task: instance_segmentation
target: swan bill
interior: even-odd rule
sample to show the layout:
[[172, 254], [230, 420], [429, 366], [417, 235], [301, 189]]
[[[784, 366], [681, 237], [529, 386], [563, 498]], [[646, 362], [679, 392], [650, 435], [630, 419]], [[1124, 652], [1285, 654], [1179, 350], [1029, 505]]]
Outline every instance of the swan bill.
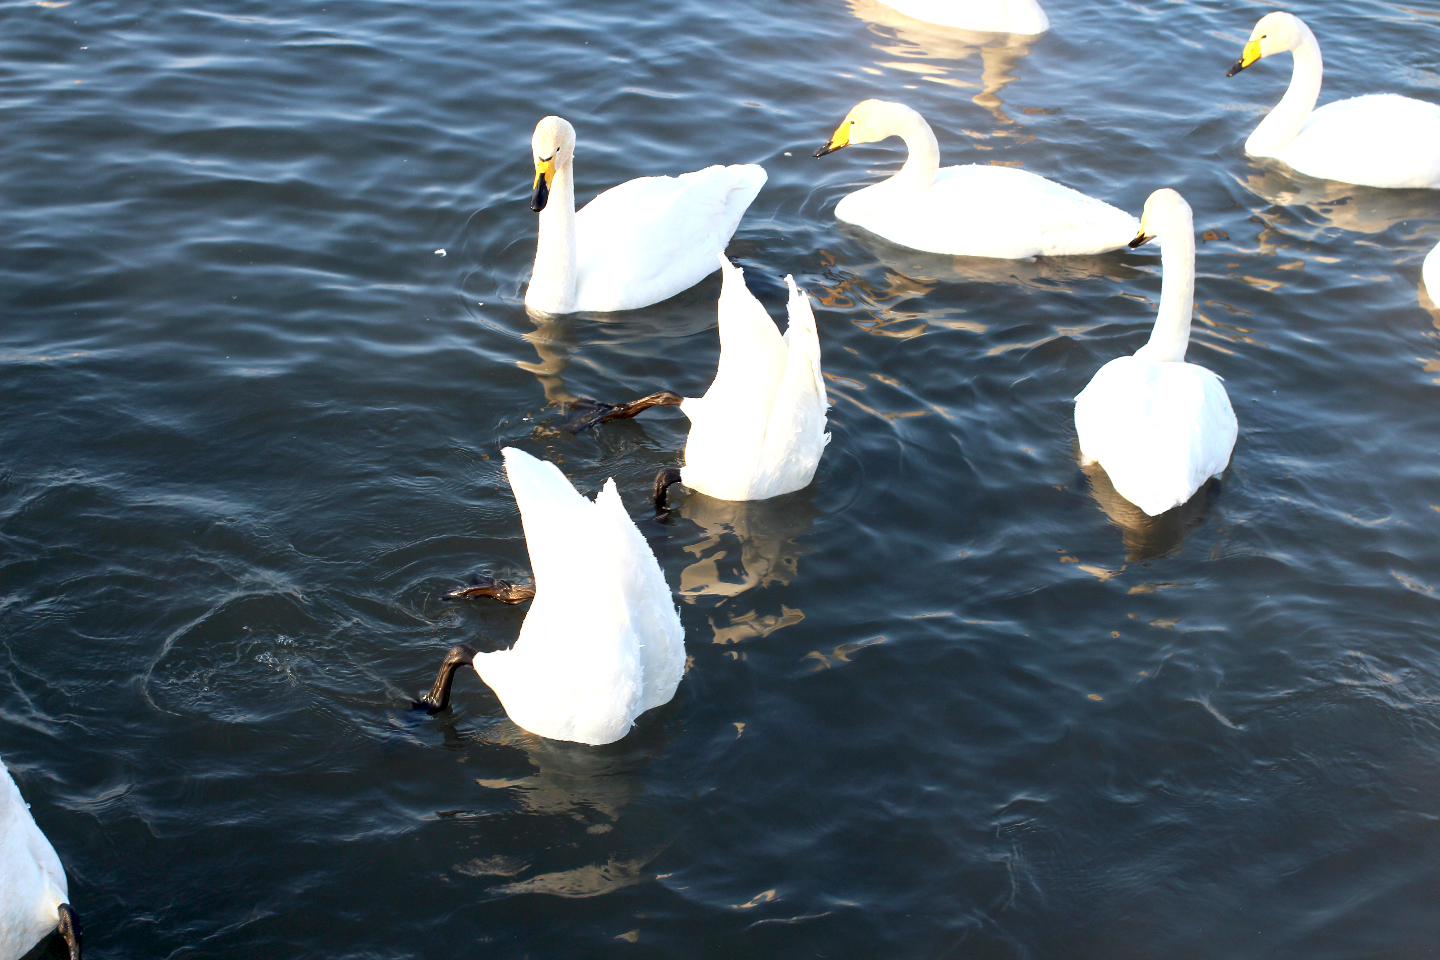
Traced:
[[63, 903], [57, 906], [57, 928], [68, 949], [69, 960], [81, 960], [81, 940], [82, 928], [78, 914], [70, 904]]
[[814, 158], [819, 158], [850, 145], [850, 129], [854, 121], [848, 118], [840, 124], [833, 136], [814, 153]]
[[1262, 57], [1259, 40], [1249, 40], [1244, 47], [1240, 58], [1227, 72], [1226, 77], [1233, 77]]
[[536, 170], [530, 207], [535, 212], [540, 212], [544, 210], [548, 201], [551, 181], [553, 182], [555, 171], [555, 158], [553, 154], [550, 159], [536, 159]]
[[1133, 239], [1126, 245], [1132, 249], [1137, 248], [1154, 239], [1154, 235], [1147, 235], [1142, 225], [1141, 230], [1134, 239]]

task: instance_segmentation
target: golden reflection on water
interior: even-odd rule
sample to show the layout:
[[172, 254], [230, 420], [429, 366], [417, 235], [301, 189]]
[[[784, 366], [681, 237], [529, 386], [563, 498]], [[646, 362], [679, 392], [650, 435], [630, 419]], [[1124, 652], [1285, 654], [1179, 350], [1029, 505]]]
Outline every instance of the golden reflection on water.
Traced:
[[[855, 16], [885, 30], [873, 30], [883, 40], [874, 47], [886, 56], [864, 71], [876, 74], [891, 70], [909, 73], [924, 81], [980, 91], [970, 99], [1003, 122], [1014, 122], [1004, 111], [1000, 91], [1017, 77], [1014, 72], [1020, 60], [1029, 54], [1035, 37], [967, 30], [933, 24], [910, 17], [875, 0], [851, 0], [852, 11]], [[979, 75], [975, 76], [973, 60], [979, 55]]]
[[[1246, 189], [1274, 206], [1287, 207], [1307, 207], [1329, 225], [1364, 234], [1380, 233], [1406, 220], [1440, 218], [1440, 201], [1433, 190], [1409, 190], [1373, 188], [1306, 177], [1275, 161], [1254, 162], [1251, 176], [1236, 179]], [[1262, 237], [1262, 252], [1273, 253], [1276, 248], [1268, 247]]]

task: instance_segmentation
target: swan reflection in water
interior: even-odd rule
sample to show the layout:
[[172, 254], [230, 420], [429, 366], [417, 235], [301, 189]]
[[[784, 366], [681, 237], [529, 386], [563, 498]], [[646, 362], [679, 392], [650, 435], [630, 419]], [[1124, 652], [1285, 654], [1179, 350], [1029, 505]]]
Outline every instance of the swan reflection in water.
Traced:
[[1174, 552], [1191, 532], [1204, 524], [1211, 504], [1220, 491], [1220, 479], [1213, 477], [1206, 481], [1187, 502], [1156, 516], [1150, 516], [1117, 492], [1104, 468], [1097, 462], [1080, 465], [1088, 480], [1090, 492], [1112, 523], [1120, 528], [1127, 553], [1126, 562], [1158, 558]]
[[[1017, 77], [1013, 72], [1019, 61], [1029, 54], [1036, 36], [976, 31], [938, 25], [910, 17], [876, 0], [850, 0], [853, 15], [893, 34], [898, 43], [876, 44], [876, 49], [896, 60], [876, 60], [876, 66], [911, 73], [933, 82], [960, 88], [980, 89], [971, 99], [1002, 122], [1015, 122], [1003, 112], [1004, 104], [999, 95], [1000, 91]], [[943, 61], [966, 62], [978, 53], [981, 61], [979, 83], [949, 75], [958, 71]], [[885, 40], [889, 39], [885, 32], [875, 31]]]
[[[1383, 189], [1312, 178], [1294, 171], [1281, 162], [1272, 160], [1252, 161], [1254, 168], [1250, 177], [1235, 178], [1245, 189], [1275, 206], [1308, 208], [1321, 219], [1322, 225], [1339, 227], [1356, 233], [1371, 234], [1380, 233], [1406, 220], [1440, 220], [1440, 191], [1421, 189]], [[1288, 224], [1285, 231], [1293, 236], [1298, 232]]]
[[693, 604], [703, 597], [720, 598], [709, 618], [714, 633], [713, 642], [727, 644], [763, 637], [803, 619], [801, 610], [782, 605], [778, 613], [761, 615], [753, 605], [732, 602], [752, 589], [791, 582], [798, 571], [798, 558], [804, 551], [799, 542], [810, 530], [821, 512], [813, 505], [815, 485], [799, 491], [762, 501], [724, 501], [693, 491], [672, 500], [670, 517], [697, 523], [704, 536], [682, 549], [696, 559], [681, 570], [678, 593], [684, 602]]

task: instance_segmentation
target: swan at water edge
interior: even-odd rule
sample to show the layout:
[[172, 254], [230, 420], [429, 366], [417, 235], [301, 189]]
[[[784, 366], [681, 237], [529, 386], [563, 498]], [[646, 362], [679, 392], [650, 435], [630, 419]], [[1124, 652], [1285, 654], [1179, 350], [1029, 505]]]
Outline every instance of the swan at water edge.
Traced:
[[666, 468], [657, 476], [654, 491], [656, 509], [664, 509], [667, 486], [678, 481], [709, 496], [730, 501], [761, 500], [798, 490], [810, 484], [830, 435], [825, 430], [827, 399], [822, 377], [818, 333], [808, 295], [787, 275], [789, 325], [783, 337], [763, 307], [746, 286], [741, 269], [721, 255], [722, 289], [717, 308], [721, 352], [715, 378], [703, 398], [685, 398], [667, 390], [621, 406], [580, 400], [571, 404], [570, 429], [578, 431], [599, 422], [631, 417], [652, 406], [678, 405], [691, 421], [682, 468]]
[[448, 653], [429, 694], [415, 705], [435, 713], [447, 707], [455, 669], [468, 662], [497, 695], [510, 718], [522, 728], [545, 738], [599, 745], [622, 739], [641, 713], [671, 700], [684, 671], [683, 630], [668, 586], [654, 554], [624, 508], [612, 478], [593, 501], [579, 494], [556, 466], [512, 447], [503, 449], [505, 467], [520, 512], [534, 578], [533, 600], [513, 647], [483, 654], [459, 644]]
[[25, 955], [41, 940], [58, 929], [69, 949], [70, 960], [80, 960], [81, 929], [78, 916], [68, 902], [68, 887], [64, 870], [54, 849], [37, 825], [4, 763], [0, 760], [0, 960], [16, 960]]
[[574, 206], [573, 159], [576, 133], [569, 122], [553, 115], [538, 122], [531, 140], [535, 171], [531, 208], [540, 214], [535, 261], [525, 300], [526, 308], [546, 315], [581, 311], [607, 312], [634, 309], [660, 302], [698, 283], [715, 270], [714, 256], [723, 251], [768, 175], [756, 164], [710, 167], [681, 175], [637, 178], [606, 190], [577, 212]]
[[1095, 254], [1125, 247], [1138, 229], [1136, 218], [1115, 207], [1030, 172], [1011, 167], [975, 164], [940, 168], [938, 143], [930, 126], [918, 112], [903, 104], [872, 99], [854, 106], [831, 138], [813, 154], [818, 158], [852, 144], [881, 141], [893, 135], [904, 138], [909, 158], [897, 174], [843, 197], [835, 209], [836, 217], [899, 244], [915, 249], [952, 255], [1020, 259], [1041, 255]]
[[1002, 32], [1029, 35], [1044, 33], [1049, 27], [1048, 18], [1036, 0], [881, 0], [884, 4], [913, 18], [940, 25], [977, 31]]
[[1162, 245], [1162, 290], [1157, 317], [1149, 341], [1132, 356], [1115, 358], [1104, 365], [1075, 399], [1075, 422], [1083, 461], [1101, 463], [1119, 494], [1153, 517], [1186, 502], [1208, 478], [1221, 474], [1228, 464], [1237, 435], [1237, 421], [1220, 377], [1205, 368], [1184, 361], [1192, 322], [1195, 263], [1194, 232], [1191, 208], [1176, 190], [1162, 188], [1147, 198], [1135, 247], [1158, 235]]
[[1233, 76], [1266, 55], [1293, 50], [1293, 73], [1286, 94], [1248, 137], [1244, 148], [1251, 156], [1276, 158], [1300, 173], [1317, 178], [1382, 188], [1440, 188], [1440, 105], [1394, 94], [1372, 94], [1336, 101], [1314, 110], [1321, 86], [1323, 65], [1319, 44], [1309, 27], [1297, 16], [1277, 10], [1259, 19], [1240, 57], [1226, 75]]
[[1433, 302], [1440, 306], [1440, 243], [1426, 256], [1422, 266], [1422, 279]]

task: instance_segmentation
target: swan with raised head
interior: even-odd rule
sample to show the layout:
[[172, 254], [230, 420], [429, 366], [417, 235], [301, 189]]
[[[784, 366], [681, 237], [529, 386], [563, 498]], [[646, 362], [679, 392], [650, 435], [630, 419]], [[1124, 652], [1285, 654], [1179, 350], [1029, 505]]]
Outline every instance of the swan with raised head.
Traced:
[[0, 760], [0, 960], [17, 960], [28, 953], [39, 941], [58, 930], [68, 946], [70, 960], [81, 958], [79, 918], [68, 902], [68, 887], [65, 872], [54, 849], [37, 825], [4, 763]]
[[1293, 73], [1286, 94], [1250, 135], [1244, 147], [1251, 156], [1277, 158], [1302, 174], [1317, 178], [1382, 188], [1440, 188], [1440, 105], [1394, 94], [1372, 94], [1336, 101], [1315, 109], [1322, 80], [1323, 64], [1319, 45], [1311, 29], [1295, 15], [1277, 10], [1259, 19], [1239, 59], [1226, 75], [1231, 77], [1263, 57], [1286, 51], [1293, 51]]
[[883, 238], [914, 249], [951, 255], [1018, 259], [1045, 256], [1100, 253], [1125, 247], [1138, 230], [1138, 220], [1120, 209], [1032, 173], [1017, 168], [975, 164], [940, 168], [938, 143], [930, 126], [918, 112], [903, 104], [872, 99], [854, 106], [831, 138], [814, 153], [817, 158], [853, 144], [881, 141], [891, 136], [902, 136], [910, 153], [902, 169], [889, 178], [845, 196], [834, 211], [838, 220], [858, 225]]
[[1042, 34], [1049, 29], [1049, 20], [1037, 0], [880, 0], [887, 5], [912, 18], [940, 25], [977, 31], [1000, 32], [1028, 35]]
[[455, 669], [469, 662], [500, 700], [509, 717], [522, 728], [545, 738], [599, 745], [622, 739], [641, 714], [672, 699], [685, 667], [683, 632], [669, 587], [651, 549], [623, 507], [614, 480], [608, 480], [593, 502], [576, 491], [557, 466], [514, 448], [503, 449], [504, 465], [520, 512], [534, 579], [533, 600], [514, 645], [507, 650], [479, 653], [462, 643], [449, 652], [428, 695], [416, 703], [434, 713], [448, 706]]
[[1237, 422], [1225, 388], [1217, 374], [1184, 360], [1189, 338], [1193, 308], [1195, 264], [1194, 229], [1191, 209], [1178, 192], [1168, 188], [1155, 191], [1147, 200], [1134, 246], [1159, 236], [1162, 258], [1162, 290], [1157, 317], [1149, 341], [1132, 356], [1115, 358], [1104, 365], [1075, 399], [1075, 423], [1083, 461], [1100, 463], [1118, 493], [1152, 517], [1187, 502], [1206, 480], [1226, 470], [1237, 435]]
[[718, 323], [721, 351], [715, 379], [703, 397], [686, 398], [667, 390], [627, 404], [613, 405], [587, 401], [572, 402], [570, 428], [577, 431], [603, 421], [632, 417], [651, 406], [678, 405], [691, 422], [682, 468], [666, 468], [657, 476], [654, 493], [656, 509], [664, 509], [667, 486], [678, 481], [713, 498], [732, 501], [763, 500], [803, 488], [811, 482], [830, 435], [825, 432], [827, 400], [821, 369], [818, 333], [808, 295], [787, 275], [789, 324], [784, 336], [745, 284], [742, 270], [721, 255], [722, 289], [718, 304]]
[[582, 311], [609, 312], [640, 308], [667, 299], [697, 283], [715, 270], [715, 256], [726, 248], [742, 217], [767, 178], [764, 169], [754, 164], [715, 166], [680, 175], [636, 178], [606, 190], [576, 212], [574, 204], [573, 160], [576, 134], [570, 122], [552, 115], [538, 122], [531, 140], [535, 171], [531, 206], [540, 216], [535, 261], [524, 301], [528, 309], [545, 315]]

